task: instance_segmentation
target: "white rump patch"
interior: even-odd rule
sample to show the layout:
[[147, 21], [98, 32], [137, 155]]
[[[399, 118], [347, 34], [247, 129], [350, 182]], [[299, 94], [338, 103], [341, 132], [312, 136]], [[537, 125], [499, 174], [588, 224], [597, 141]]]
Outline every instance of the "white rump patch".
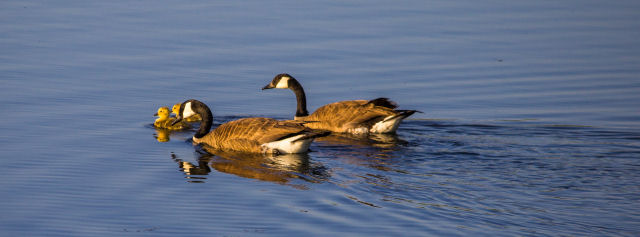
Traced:
[[276, 86], [276, 88], [285, 89], [289, 88], [288, 87], [288, 82], [290, 78], [291, 77], [287, 77], [285, 76], [281, 78]]
[[267, 143], [261, 145], [265, 151], [268, 150], [276, 150], [281, 153], [300, 153], [307, 152], [311, 143], [313, 140], [312, 138], [310, 139], [299, 140], [294, 142], [291, 142], [302, 137], [306, 134], [302, 134], [281, 140]]
[[346, 131], [353, 134], [366, 134], [370, 131], [365, 127], [360, 127], [356, 128], [351, 128]]
[[391, 133], [396, 131], [403, 117], [399, 116], [393, 119], [389, 120], [386, 120], [396, 115], [392, 115], [390, 116], [389, 116], [383, 120], [373, 125], [371, 129], [370, 130], [371, 133]]
[[190, 117], [197, 114], [192, 110], [192, 106], [191, 103], [193, 102], [187, 102], [183, 111], [183, 116], [182, 114], [183, 119], [186, 118]]

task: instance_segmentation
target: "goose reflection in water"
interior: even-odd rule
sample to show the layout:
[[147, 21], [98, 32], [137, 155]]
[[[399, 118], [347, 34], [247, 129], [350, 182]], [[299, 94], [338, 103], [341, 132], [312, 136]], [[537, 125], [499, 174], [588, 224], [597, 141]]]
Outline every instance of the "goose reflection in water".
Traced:
[[[346, 163], [374, 168], [378, 170], [387, 171], [391, 170], [387, 164], [398, 161], [395, 152], [408, 144], [408, 142], [399, 138], [396, 134], [380, 134], [358, 135], [342, 133], [334, 133], [328, 136], [315, 139], [319, 146], [319, 151], [323, 153], [327, 151], [332, 152], [327, 156], [333, 156]], [[322, 149], [323, 147], [328, 149]]]
[[344, 133], [332, 133], [331, 135], [324, 137], [316, 138], [316, 141], [322, 143], [330, 145], [339, 145], [359, 147], [361, 148], [365, 147], [388, 148], [393, 148], [399, 145], [404, 145], [408, 143], [401, 139], [395, 134], [380, 134], [360, 135]]
[[298, 179], [316, 183], [326, 180], [329, 176], [327, 170], [324, 166], [310, 162], [310, 158], [308, 154], [304, 153], [300, 154], [288, 154], [276, 155], [245, 153], [216, 150], [206, 146], [198, 145], [195, 150], [198, 156], [197, 165], [183, 160], [172, 154], [172, 159], [177, 162], [189, 181], [190, 182], [204, 182], [208, 174], [213, 170], [242, 177], [277, 183], [285, 185], [290, 185], [297, 188], [304, 189], [307, 187], [300, 184], [291, 184], [291, 181]]
[[202, 176], [208, 175], [211, 171], [208, 165], [211, 157], [202, 157], [197, 161], [197, 165], [187, 161], [184, 161], [176, 156], [172, 152], [171, 157], [175, 162], [179, 164], [179, 167], [185, 175], [189, 182], [197, 183], [201, 183], [207, 178]]

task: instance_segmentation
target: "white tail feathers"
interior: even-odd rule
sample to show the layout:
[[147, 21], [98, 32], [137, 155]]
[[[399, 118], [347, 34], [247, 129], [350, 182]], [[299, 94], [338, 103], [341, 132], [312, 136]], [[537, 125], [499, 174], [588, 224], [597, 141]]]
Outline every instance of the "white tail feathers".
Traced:
[[389, 116], [384, 119], [381, 121], [373, 125], [369, 132], [372, 133], [392, 133], [396, 131], [401, 121], [414, 113], [420, 111], [412, 110], [396, 110], [400, 113], [393, 115]]
[[307, 152], [311, 143], [314, 139], [313, 137], [305, 139], [302, 138], [308, 135], [305, 134], [295, 136], [291, 137], [285, 139], [267, 143], [261, 145], [264, 153], [300, 153]]

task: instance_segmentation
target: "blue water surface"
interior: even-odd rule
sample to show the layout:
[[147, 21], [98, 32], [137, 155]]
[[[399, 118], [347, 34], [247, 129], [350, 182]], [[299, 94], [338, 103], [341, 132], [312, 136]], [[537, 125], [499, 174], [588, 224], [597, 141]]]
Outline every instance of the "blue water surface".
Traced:
[[[250, 1], [228, 2], [192, 1], [26, 1], [0, 2], [0, 106], [3, 118], [0, 124], [0, 236], [271, 236], [294, 235], [332, 236], [639, 236], [640, 226], [640, 1], [313, 1]], [[308, 154], [271, 157], [221, 153], [191, 144], [192, 130], [168, 133], [151, 127], [156, 109], [195, 97], [212, 107], [216, 125], [238, 118], [257, 116], [290, 119], [295, 111], [295, 96], [288, 90], [260, 91], [277, 73], [292, 73], [304, 86], [310, 111], [333, 101], [389, 97], [403, 108], [423, 111], [404, 121], [396, 135], [359, 138], [338, 135], [316, 140]]]

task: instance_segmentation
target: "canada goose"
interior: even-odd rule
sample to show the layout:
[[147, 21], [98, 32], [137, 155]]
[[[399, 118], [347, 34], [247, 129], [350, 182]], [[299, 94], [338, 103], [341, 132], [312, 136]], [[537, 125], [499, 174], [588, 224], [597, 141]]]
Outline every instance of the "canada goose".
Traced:
[[400, 122], [405, 118], [419, 111], [413, 110], [394, 110], [398, 105], [386, 98], [379, 98], [368, 101], [366, 100], [354, 100], [337, 102], [325, 105], [319, 108], [309, 116], [306, 106], [306, 97], [303, 89], [301, 85], [295, 78], [288, 74], [284, 73], [275, 76], [273, 80], [269, 84], [262, 88], [263, 90], [275, 88], [286, 89], [291, 89], [296, 96], [297, 102], [297, 108], [294, 120], [306, 121], [305, 126], [316, 129], [328, 130], [333, 132], [337, 132], [358, 134], [381, 133], [394, 133], [397, 129]]
[[[202, 120], [200, 116], [200, 115], [197, 114], [188, 118], [184, 118], [183, 121], [188, 122], [195, 122], [200, 121]], [[176, 114], [176, 117], [179, 111], [181, 103], [176, 103], [172, 108], [172, 113]]]
[[176, 121], [176, 119], [174, 118], [169, 117], [170, 113], [168, 107], [160, 107], [157, 112], [154, 116], [158, 116], [159, 118], [155, 120], [154, 125], [157, 128], [162, 128], [172, 130], [179, 130], [184, 129], [189, 127], [189, 125], [183, 122]]
[[274, 119], [257, 117], [240, 119], [225, 123], [210, 131], [212, 125], [213, 117], [211, 111], [208, 106], [198, 100], [190, 99], [181, 104], [177, 117], [174, 123], [178, 123], [185, 118], [198, 114], [202, 117], [200, 128], [193, 137], [193, 142], [207, 145], [215, 149], [257, 153], [300, 153], [307, 152], [311, 142], [317, 137], [326, 136], [331, 132], [314, 130], [303, 126], [300, 122], [290, 121], [279, 121]]

